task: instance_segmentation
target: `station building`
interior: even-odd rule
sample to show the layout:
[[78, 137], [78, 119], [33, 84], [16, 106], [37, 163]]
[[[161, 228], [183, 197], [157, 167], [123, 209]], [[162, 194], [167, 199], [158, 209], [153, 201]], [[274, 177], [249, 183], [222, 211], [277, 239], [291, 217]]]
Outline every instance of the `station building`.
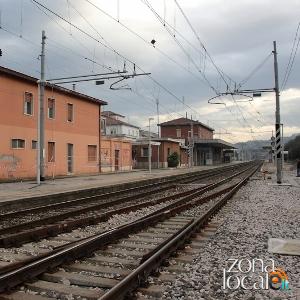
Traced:
[[111, 111], [103, 111], [101, 114], [101, 133], [102, 137], [101, 142], [101, 172], [111, 172], [128, 171], [132, 170], [132, 142], [139, 137], [139, 127], [131, 124], [125, 121], [125, 116]]
[[[160, 138], [154, 137], [151, 141], [151, 168], [168, 168], [168, 158], [171, 153], [177, 152], [179, 159], [179, 163], [178, 167], [184, 167], [188, 165], [188, 161], [187, 148], [184, 144], [181, 139], [165, 138]], [[146, 138], [141, 138], [133, 142], [132, 149], [133, 168], [148, 168], [149, 166], [148, 160], [149, 150], [149, 140]]]
[[186, 146], [193, 144], [193, 165], [197, 166], [204, 165], [211, 165], [218, 164], [231, 161], [232, 156], [228, 154], [228, 150], [236, 148], [232, 144], [222, 140], [213, 138], [214, 129], [198, 121], [182, 117], [180, 118], [169, 121], [159, 124], [161, 131], [161, 137], [167, 138], [180, 139], [184, 140]]
[[[53, 85], [46, 85], [45, 91], [45, 176], [50, 177], [72, 174], [89, 174], [101, 172], [100, 146], [101, 142], [101, 124], [100, 119], [102, 106], [107, 104], [106, 102], [68, 89]], [[31, 178], [36, 177], [37, 145], [38, 100], [38, 79], [0, 66], [0, 103], [1, 107], [0, 114], [0, 179]]]

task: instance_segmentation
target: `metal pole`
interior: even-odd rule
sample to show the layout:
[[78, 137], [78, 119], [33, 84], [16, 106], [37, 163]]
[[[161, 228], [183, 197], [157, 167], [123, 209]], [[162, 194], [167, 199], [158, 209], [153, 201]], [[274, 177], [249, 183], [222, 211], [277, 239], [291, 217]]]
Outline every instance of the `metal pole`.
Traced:
[[274, 57], [274, 67], [275, 83], [276, 103], [276, 110], [275, 117], [276, 115], [275, 134], [275, 141], [276, 145], [275, 152], [276, 157], [277, 175], [277, 183], [280, 184], [282, 183], [282, 157], [281, 138], [280, 117], [280, 96], [279, 92], [278, 73], [277, 52], [276, 45], [276, 41], [273, 41], [273, 45], [274, 49], [273, 51]]
[[[158, 123], [156, 124], [159, 124], [159, 100], [157, 97], [156, 101], [157, 109], [157, 121]], [[160, 152], [160, 145], [158, 145], [157, 148], [158, 149], [157, 152], [158, 150], [157, 157], [157, 168], [159, 168], [159, 164], [160, 160], [159, 158]], [[160, 128], [161, 127], [157, 126], [158, 132], [158, 138], [160, 138]]]
[[149, 118], [149, 130], [148, 135], [149, 139], [148, 152], [148, 161], [149, 173], [151, 173], [151, 141], [150, 126], [150, 121], [154, 119], [153, 118]]
[[[284, 141], [283, 136], [284, 138], [283, 129], [283, 124], [281, 124], [282, 132], [280, 133], [282, 133], [281, 137], [282, 143], [282, 170], [284, 166]], [[283, 178], [283, 174], [282, 172], [282, 176]]]
[[38, 122], [38, 153], [37, 174], [37, 183], [40, 184], [40, 181], [44, 181], [45, 179], [44, 164], [45, 157], [44, 138], [45, 140], [44, 134], [45, 130], [44, 123], [44, 101], [45, 79], [45, 41], [46, 39], [45, 32], [43, 29], [42, 34], [42, 49], [40, 57], [41, 59], [41, 78], [39, 82], [38, 81], [39, 97]]
[[193, 132], [193, 127], [192, 114], [191, 116], [191, 168], [192, 168], [194, 164], [193, 163], [193, 153], [194, 147]]

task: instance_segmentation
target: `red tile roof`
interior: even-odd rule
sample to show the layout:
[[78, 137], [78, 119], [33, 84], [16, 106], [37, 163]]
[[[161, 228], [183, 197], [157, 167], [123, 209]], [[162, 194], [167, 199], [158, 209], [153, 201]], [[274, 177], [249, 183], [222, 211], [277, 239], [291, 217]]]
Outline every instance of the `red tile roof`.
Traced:
[[[52, 89], [55, 91], [82, 99], [83, 100], [93, 102], [101, 105], [105, 105], [108, 103], [107, 102], [75, 91], [53, 84], [47, 83], [46, 85], [46, 89]], [[38, 84], [37, 83], [39, 79], [35, 78], [19, 72], [0, 66], [0, 75], [4, 75], [16, 78], [17, 79], [29, 82], [34, 84]]]
[[120, 120], [118, 120], [114, 118], [106, 116], [104, 116], [106, 120], [106, 125], [124, 125], [132, 127], [139, 129], [139, 127], [128, 123]]
[[214, 129], [198, 121], [189, 119], [187, 118], [181, 117], [183, 118], [180, 118], [172, 120], [165, 122], [159, 124], [159, 126], [178, 126], [191, 125], [192, 122], [193, 124], [194, 125], [199, 125], [203, 127], [208, 129], [209, 130], [214, 131]]

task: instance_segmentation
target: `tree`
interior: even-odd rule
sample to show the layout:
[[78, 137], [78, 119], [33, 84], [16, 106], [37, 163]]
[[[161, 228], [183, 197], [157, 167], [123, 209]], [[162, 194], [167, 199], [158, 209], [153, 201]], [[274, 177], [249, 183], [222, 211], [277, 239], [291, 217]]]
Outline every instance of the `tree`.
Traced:
[[294, 138], [294, 139], [289, 141], [285, 146], [285, 150], [288, 150], [288, 156], [289, 160], [295, 160], [300, 159], [300, 135], [299, 135]]
[[179, 156], [177, 152], [173, 152], [173, 153], [169, 155], [167, 159], [168, 165], [168, 167], [177, 167], [179, 163]]

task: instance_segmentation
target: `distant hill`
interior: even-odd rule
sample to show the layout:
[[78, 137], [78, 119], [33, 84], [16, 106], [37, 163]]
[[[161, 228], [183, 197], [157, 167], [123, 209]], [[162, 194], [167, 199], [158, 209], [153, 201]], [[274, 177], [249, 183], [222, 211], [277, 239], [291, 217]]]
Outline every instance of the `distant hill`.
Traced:
[[[269, 146], [271, 142], [270, 138], [269, 140], [250, 140], [246, 142], [240, 142], [233, 145], [238, 149], [251, 150], [255, 150], [262, 149], [263, 146]], [[296, 136], [300, 135], [300, 133], [296, 133], [298, 134], [294, 134], [288, 137], [284, 137], [283, 140], [284, 144], [285, 144], [296, 137]]]
[[[240, 142], [233, 145], [237, 148], [236, 152], [238, 158], [243, 160], [258, 159], [264, 159], [268, 157], [268, 154], [269, 150], [265, 149], [262, 148], [265, 146], [271, 146], [271, 141], [270, 139], [268, 140], [252, 140], [245, 142]], [[295, 137], [300, 135], [300, 133], [296, 134], [294, 134], [288, 137], [283, 137], [284, 144], [286, 144], [290, 141], [294, 139]]]

